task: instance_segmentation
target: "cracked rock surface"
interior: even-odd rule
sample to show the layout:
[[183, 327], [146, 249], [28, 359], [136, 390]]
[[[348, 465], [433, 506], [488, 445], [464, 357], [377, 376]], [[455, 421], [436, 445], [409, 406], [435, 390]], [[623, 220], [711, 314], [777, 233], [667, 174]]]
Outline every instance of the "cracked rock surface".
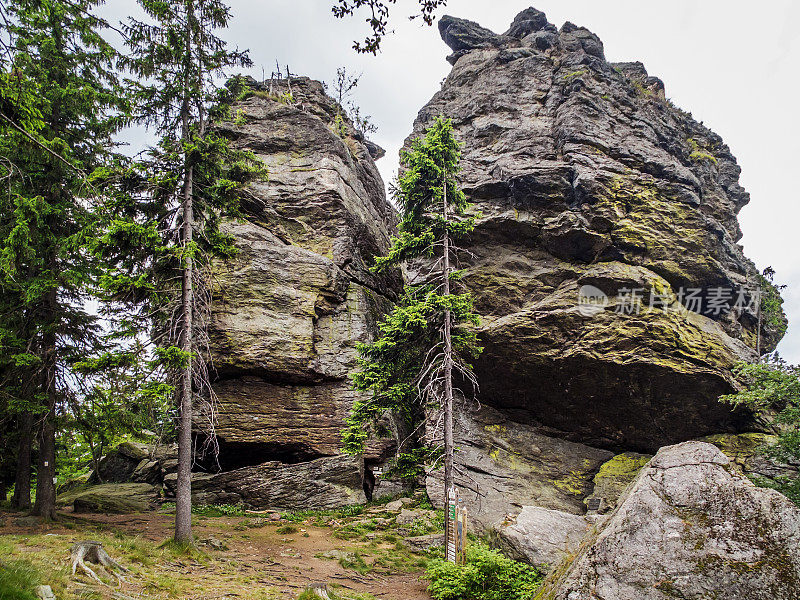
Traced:
[[800, 585], [800, 510], [777, 491], [757, 487], [732, 467], [730, 460], [711, 444], [700, 442], [687, 442], [662, 448], [642, 471], [622, 498], [617, 509], [610, 514], [573, 560], [568, 559], [561, 569], [562, 575], [552, 577], [539, 598], [557, 600], [650, 600], [723, 598], [757, 600], [788, 600], [796, 598]]
[[[273, 460], [295, 463], [338, 454], [342, 424], [356, 396], [348, 377], [356, 363], [356, 344], [373, 340], [377, 322], [391, 304], [401, 286], [399, 273], [379, 277], [369, 272], [373, 257], [387, 252], [397, 215], [386, 199], [384, 185], [372, 159], [383, 151], [363, 138], [345, 118], [340, 129], [335, 123], [339, 106], [325, 94], [322, 83], [304, 77], [291, 79], [292, 101], [287, 101], [287, 80], [260, 83], [250, 80], [251, 93], [232, 108], [233, 119], [217, 125], [238, 147], [253, 151], [269, 168], [269, 180], [252, 185], [243, 201], [244, 219], [226, 223], [223, 229], [234, 237], [239, 253], [233, 260], [215, 263], [209, 349], [217, 378], [214, 388], [220, 402], [218, 431], [223, 469], [250, 466]], [[373, 457], [382, 455], [384, 447], [371, 450]]]

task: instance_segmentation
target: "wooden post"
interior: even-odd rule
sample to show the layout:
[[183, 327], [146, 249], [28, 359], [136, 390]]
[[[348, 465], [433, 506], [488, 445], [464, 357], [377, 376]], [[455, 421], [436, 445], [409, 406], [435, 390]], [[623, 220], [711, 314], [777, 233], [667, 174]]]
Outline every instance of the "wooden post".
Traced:
[[461, 518], [459, 530], [460, 536], [460, 560], [461, 564], [466, 564], [466, 552], [467, 530], [467, 510], [465, 506], [461, 506], [460, 515]]
[[445, 520], [446, 524], [445, 543], [445, 559], [456, 564], [458, 558], [457, 537], [457, 524], [458, 510], [457, 495], [454, 488], [446, 489], [446, 509]]

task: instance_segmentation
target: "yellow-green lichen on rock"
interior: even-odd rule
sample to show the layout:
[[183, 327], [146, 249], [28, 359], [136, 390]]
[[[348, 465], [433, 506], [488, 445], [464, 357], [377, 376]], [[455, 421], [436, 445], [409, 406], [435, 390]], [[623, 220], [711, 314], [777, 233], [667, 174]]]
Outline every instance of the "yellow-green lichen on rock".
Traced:
[[594, 488], [590, 496], [585, 499], [586, 504], [601, 513], [610, 511], [617, 505], [617, 501], [626, 489], [635, 479], [639, 472], [651, 459], [652, 455], [629, 452], [615, 455], [611, 460], [602, 464], [593, 479]]

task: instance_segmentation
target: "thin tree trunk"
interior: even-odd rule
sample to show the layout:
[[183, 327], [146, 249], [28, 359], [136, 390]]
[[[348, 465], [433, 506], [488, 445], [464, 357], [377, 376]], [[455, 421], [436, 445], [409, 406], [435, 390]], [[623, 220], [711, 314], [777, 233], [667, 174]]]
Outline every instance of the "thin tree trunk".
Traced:
[[[47, 520], [55, 519], [55, 502], [56, 498], [55, 483], [55, 434], [56, 390], [56, 341], [54, 332], [47, 332], [44, 337], [43, 343], [44, 359], [44, 367], [42, 371], [42, 386], [46, 394], [47, 402], [39, 431], [39, 452], [37, 468], [37, 475], [36, 496], [33, 513]], [[57, 305], [56, 291], [52, 290], [48, 295], [47, 302], [48, 314], [52, 317], [56, 314]], [[52, 319], [47, 324], [52, 327]]]
[[[444, 347], [444, 383], [445, 387], [444, 412], [445, 473], [444, 477], [445, 495], [445, 539], [449, 541], [450, 531], [450, 525], [448, 501], [448, 495], [453, 483], [454, 446], [453, 439], [453, 400], [452, 367], [451, 310], [445, 310], [443, 335]], [[445, 231], [443, 243], [443, 292], [446, 296], [450, 294], [449, 274], [450, 270], [449, 243], [449, 233]], [[448, 221], [448, 209], [446, 179], [445, 172], [443, 212], [445, 227]]]
[[761, 298], [761, 288], [759, 287], [758, 295], [757, 318], [757, 346], [756, 350], [757, 354], [757, 363], [761, 363], [761, 345], [762, 323]]
[[[193, 348], [193, 258], [190, 251], [193, 237], [193, 171], [188, 154], [184, 151], [184, 168], [185, 172], [182, 203], [183, 229], [182, 235], [185, 253], [182, 283], [182, 303], [181, 350], [190, 357], [181, 373], [180, 384], [178, 440], [178, 466], [176, 488], [175, 542], [192, 543], [191, 515], [192, 415], [192, 360], [191, 355]], [[190, 101], [189, 92], [193, 7], [190, 1], [187, 7], [186, 32], [186, 60], [184, 76], [184, 97], [181, 110], [182, 124], [182, 139], [185, 143], [189, 141], [190, 133], [189, 123]]]
[[33, 427], [34, 420], [32, 412], [26, 411], [20, 415], [19, 422], [19, 426], [20, 436], [17, 455], [16, 477], [12, 499], [12, 506], [17, 509], [26, 510], [31, 508], [31, 471], [32, 461]]
[[[181, 372], [178, 444], [178, 466], [176, 490], [176, 507], [175, 540], [179, 542], [192, 542], [191, 521], [191, 483], [192, 439], [191, 435], [192, 421], [192, 358]], [[183, 315], [181, 349], [186, 353], [192, 353], [193, 290], [192, 286], [193, 268], [193, 258], [187, 255], [183, 275], [182, 298], [182, 309]], [[183, 234], [186, 245], [192, 241], [193, 211], [191, 196], [193, 168], [188, 167], [184, 189], [184, 202], [183, 206], [184, 218]]]

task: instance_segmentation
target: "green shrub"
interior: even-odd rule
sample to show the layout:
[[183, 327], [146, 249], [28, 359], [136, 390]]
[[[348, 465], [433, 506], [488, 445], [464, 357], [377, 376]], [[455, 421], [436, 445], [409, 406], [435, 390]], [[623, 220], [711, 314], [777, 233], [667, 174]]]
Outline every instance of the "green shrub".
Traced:
[[234, 516], [243, 516], [246, 514], [244, 508], [239, 505], [224, 504], [214, 505], [198, 505], [192, 504], [192, 514], [209, 517]]
[[466, 550], [466, 564], [457, 565], [440, 558], [433, 559], [429, 562], [425, 576], [430, 582], [428, 590], [434, 600], [530, 600], [541, 582], [541, 575], [532, 567], [505, 557], [498, 551], [481, 544], [471, 544]]
[[276, 529], [276, 533], [281, 534], [293, 534], [298, 532], [298, 528], [292, 525], [285, 525]]
[[27, 561], [21, 560], [0, 562], [0, 600], [37, 600], [37, 596], [34, 592], [35, 587], [41, 584], [41, 576], [37, 569]]
[[[779, 433], [775, 442], [761, 449], [762, 454], [780, 463], [796, 464], [800, 459], [800, 365], [790, 365], [775, 354], [769, 357], [767, 362], [755, 364], [740, 362], [733, 368], [732, 373], [742, 386], [737, 393], [720, 396], [719, 400], [736, 406], [745, 405], [756, 412], [767, 421], [771, 421], [777, 426]], [[752, 478], [758, 486], [776, 489], [800, 507], [800, 477], [785, 475], [769, 479], [759, 476]]]

